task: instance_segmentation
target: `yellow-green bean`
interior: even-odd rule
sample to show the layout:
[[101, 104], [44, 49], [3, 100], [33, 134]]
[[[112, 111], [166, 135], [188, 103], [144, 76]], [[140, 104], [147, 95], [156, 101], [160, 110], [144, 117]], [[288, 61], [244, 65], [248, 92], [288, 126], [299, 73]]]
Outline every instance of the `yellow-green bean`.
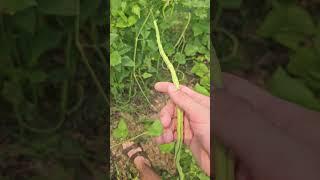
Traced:
[[[177, 118], [177, 141], [175, 145], [175, 163], [179, 174], [180, 180], [184, 180], [184, 174], [181, 167], [180, 162], [180, 153], [183, 141], [183, 111], [178, 107], [176, 108]], [[170, 72], [172, 80], [177, 89], [181, 88], [180, 87], [179, 81], [175, 70], [173, 66], [168, 57], [163, 49], [162, 42], [161, 44], [161, 39], [158, 26], [156, 20], [154, 20], [154, 24], [156, 33], [157, 42], [160, 54]]]

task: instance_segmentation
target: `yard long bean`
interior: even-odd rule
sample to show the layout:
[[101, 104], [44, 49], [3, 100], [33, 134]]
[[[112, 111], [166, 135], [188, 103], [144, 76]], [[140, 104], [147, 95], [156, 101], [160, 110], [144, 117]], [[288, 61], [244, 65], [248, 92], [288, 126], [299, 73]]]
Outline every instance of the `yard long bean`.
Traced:
[[[183, 111], [178, 107], [176, 107], [177, 119], [177, 141], [175, 145], [175, 163], [179, 174], [180, 180], [184, 180], [184, 174], [181, 167], [180, 162], [180, 157], [181, 149], [183, 141]], [[154, 25], [156, 33], [157, 42], [160, 54], [170, 72], [172, 80], [177, 89], [181, 88], [180, 87], [179, 81], [175, 70], [173, 66], [165, 52], [162, 45], [158, 26], [156, 20], [154, 20]]]
[[[235, 179], [234, 168], [234, 161], [231, 152], [227, 149], [220, 143], [216, 137], [214, 137], [214, 166], [215, 173], [214, 171], [215, 176], [214, 178], [218, 180], [222, 179], [225, 180], [233, 180]], [[213, 59], [213, 65], [212, 72], [214, 75], [213, 80], [214, 88], [217, 89], [223, 88], [222, 75], [222, 74], [219, 62], [215, 50], [213, 46], [211, 46], [211, 55]]]

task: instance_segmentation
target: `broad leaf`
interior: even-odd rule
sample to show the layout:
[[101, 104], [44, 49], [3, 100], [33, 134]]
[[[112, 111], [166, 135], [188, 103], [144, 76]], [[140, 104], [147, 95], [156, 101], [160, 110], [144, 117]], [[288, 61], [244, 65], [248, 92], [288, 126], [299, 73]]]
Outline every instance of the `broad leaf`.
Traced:
[[153, 123], [147, 130], [148, 135], [155, 137], [159, 136], [161, 135], [163, 131], [163, 127], [160, 121], [159, 120], [155, 120]]
[[132, 67], [134, 66], [134, 61], [131, 59], [129, 58], [131, 57], [125, 56], [122, 58], [122, 62], [123, 66]]
[[242, 4], [242, 0], [218, 0], [219, 6], [220, 4], [223, 8], [230, 9], [236, 9], [240, 8], [241, 4]]
[[210, 96], [210, 92], [204, 87], [197, 83], [194, 88], [195, 91], [206, 96]]
[[36, 22], [36, 13], [34, 8], [28, 8], [28, 9], [21, 11], [17, 12], [15, 15], [10, 18], [14, 25], [19, 31], [26, 32], [33, 34], [34, 34], [35, 30]]
[[140, 7], [138, 5], [134, 5], [132, 8], [132, 12], [140, 18]]
[[304, 77], [308, 76], [308, 72], [312, 71], [316, 72], [320, 72], [320, 65], [319, 56], [315, 49], [309, 48], [299, 48], [292, 56], [291, 54], [289, 65], [288, 63], [288, 68], [289, 72], [294, 74], [295, 75], [300, 77]]
[[209, 73], [209, 69], [208, 68], [204, 63], [196, 63], [193, 67], [191, 71], [193, 73], [200, 77], [203, 77]]
[[171, 142], [173, 143], [163, 144], [159, 145], [159, 148], [162, 153], [169, 153], [173, 151], [174, 149], [174, 147], [175, 143]]
[[81, 0], [80, 14], [80, 18], [81, 22], [85, 22], [85, 19], [86, 21], [88, 17], [95, 15], [95, 14], [98, 10], [99, 5], [100, 1], [101, 0]]
[[121, 1], [117, 0], [111, 0], [110, 3], [111, 9], [111, 13], [114, 17], [116, 15], [118, 11], [121, 6]]
[[281, 33], [299, 33], [301, 37], [301, 35], [311, 35], [315, 33], [315, 26], [312, 19], [310, 15], [307, 11], [300, 7], [295, 5], [288, 5], [284, 6], [280, 6], [276, 8], [273, 9], [268, 15], [264, 22], [259, 29], [258, 32], [261, 36], [266, 37], [274, 37], [276, 34]]
[[146, 72], [144, 73], [143, 73], [142, 77], [145, 79], [147, 79], [153, 76], [152, 75], [152, 74]]
[[121, 64], [121, 57], [118, 51], [113, 51], [115, 52], [112, 52], [110, 56], [110, 60], [111, 62], [110, 61], [111, 66], [116, 66], [120, 64]]
[[31, 72], [30, 72], [27, 74], [28, 78], [31, 83], [40, 83], [44, 82], [47, 78], [47, 74], [45, 72], [41, 71], [33, 71]]
[[113, 130], [113, 136], [118, 139], [122, 139], [127, 137], [128, 135], [128, 130], [127, 125], [124, 119], [122, 118], [121, 118], [116, 129]]
[[[80, 4], [79, 0], [38, 0], [38, 3], [39, 9], [42, 13], [52, 15], [70, 16], [74, 16], [78, 14], [78, 5]], [[79, 11], [80, 13], [80, 8]]]
[[36, 6], [37, 4], [36, 0], [0, 0], [0, 13], [2, 12], [7, 13], [12, 15], [19, 11], [23, 10], [30, 7]]
[[174, 57], [175, 57], [175, 59], [178, 63], [184, 65], [182, 64], [186, 64], [186, 60], [185, 55], [179, 52], [177, 53], [176, 53]]
[[270, 90], [272, 94], [286, 100], [299, 104], [308, 108], [316, 110], [320, 110], [320, 104], [319, 100], [317, 100], [315, 96], [309, 88], [305, 86], [305, 84], [297, 79], [295, 79], [289, 76], [282, 68], [278, 68], [268, 83], [268, 87]]
[[302, 36], [298, 33], [292, 32], [280, 32], [276, 34], [275, 33], [274, 38], [273, 36], [274, 40], [278, 42], [286, 47], [287, 47], [293, 50], [297, 50], [300, 46], [301, 44], [304, 40], [304, 36]]
[[184, 51], [187, 57], [188, 56], [192, 56], [196, 55], [197, 51], [198, 53], [199, 48], [196, 44], [192, 43], [188, 43], [185, 48]]
[[192, 31], [193, 29], [194, 36], [198, 36], [204, 33], [208, 33], [209, 31], [209, 25], [206, 23], [197, 23], [193, 26], [192, 27]]

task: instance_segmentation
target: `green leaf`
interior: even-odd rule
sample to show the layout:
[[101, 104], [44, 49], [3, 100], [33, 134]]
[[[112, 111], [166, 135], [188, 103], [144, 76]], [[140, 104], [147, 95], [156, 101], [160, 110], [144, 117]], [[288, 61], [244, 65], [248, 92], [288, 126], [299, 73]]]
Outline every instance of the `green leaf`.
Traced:
[[170, 43], [164, 45], [164, 51], [166, 52], [167, 56], [169, 56], [173, 55], [173, 54], [175, 50], [174, 46], [172, 45], [174, 44], [168, 44]]
[[242, 1], [243, 0], [218, 0], [219, 6], [220, 4], [223, 8], [230, 9], [237, 9], [241, 7]]
[[200, 85], [204, 86], [206, 89], [210, 89], [210, 74], [208, 74], [208, 75], [201, 78], [200, 81]]
[[208, 68], [204, 63], [196, 63], [193, 67], [191, 71], [193, 73], [200, 77], [203, 77], [209, 73], [209, 69]]
[[74, 16], [78, 14], [77, 9], [78, 4], [80, 4], [79, 0], [48, 0], [38, 0], [38, 5], [40, 12], [45, 13], [43, 14], [53, 15], [70, 16]]
[[199, 48], [198, 47], [198, 46], [193, 43], [188, 43], [185, 48], [184, 51], [187, 57], [188, 56], [192, 56], [196, 55], [196, 52], [197, 54]]
[[293, 32], [302, 35], [311, 35], [315, 33], [315, 26], [311, 17], [309, 13], [304, 9], [296, 5], [283, 5], [273, 9], [268, 15], [263, 23], [260, 27], [257, 33], [264, 37], [274, 37], [276, 34], [281, 33], [287, 33], [285, 32], [291, 33]]
[[288, 65], [288, 71], [293, 74], [300, 77], [304, 77], [308, 76], [308, 72], [314, 71], [315, 72], [320, 72], [320, 65], [319, 56], [315, 49], [309, 48], [300, 48], [292, 55], [291, 55], [289, 64]]
[[136, 23], [138, 20], [139, 19], [135, 16], [130, 16], [128, 19], [128, 26], [126, 27], [129, 27], [135, 24], [136, 24]]
[[206, 23], [201, 23], [199, 22], [197, 23], [192, 26], [192, 31], [193, 29], [194, 36], [198, 36], [202, 34], [210, 32], [209, 31], [209, 25]]
[[118, 139], [123, 139], [127, 137], [128, 135], [128, 128], [126, 123], [124, 119], [122, 118], [121, 118], [116, 129], [113, 130], [113, 136]]
[[268, 83], [268, 87], [273, 95], [277, 96], [281, 98], [303, 106], [312, 109], [316, 110], [320, 110], [320, 102], [316, 98], [312, 91], [307, 87], [305, 85], [302, 81], [293, 78], [288, 75], [282, 68], [278, 68]]
[[81, 22], [85, 22], [88, 18], [94, 16], [99, 9], [98, 10], [99, 6], [100, 0], [81, 0], [80, 9], [81, 10], [80, 13], [80, 20]]
[[126, 1], [122, 1], [121, 3], [121, 7], [122, 11], [124, 11], [125, 13], [127, 6], [127, 2]]
[[140, 7], [138, 5], [134, 5], [132, 8], [132, 12], [140, 18]]
[[34, 71], [30, 72], [27, 74], [28, 78], [31, 83], [41, 83], [45, 81], [46, 81], [47, 77], [47, 74], [45, 72], [41, 71]]
[[149, 48], [153, 51], [157, 51], [158, 49], [157, 45], [156, 45], [155, 41], [151, 40], [147, 40], [147, 44]]
[[145, 79], [152, 77], [152, 74], [146, 72], [144, 73], [143, 73], [142, 77]]
[[116, 15], [118, 11], [121, 6], [121, 1], [117, 0], [111, 0], [110, 3], [111, 9], [111, 13], [114, 17]]
[[36, 6], [37, 4], [36, 0], [0, 0], [0, 12], [3, 12], [8, 14], [13, 15], [17, 12], [25, 9], [31, 7]]
[[210, 96], [210, 92], [204, 87], [197, 83], [194, 88], [196, 92], [197, 92], [206, 96]]
[[304, 41], [304, 37], [297, 33], [293, 32], [280, 32], [274, 35], [274, 40], [287, 47], [293, 50], [297, 50], [302, 42]]
[[116, 66], [120, 64], [121, 64], [121, 57], [118, 51], [115, 51], [111, 53], [110, 58], [110, 62], [111, 66]]
[[186, 64], [186, 60], [185, 55], [179, 52], [177, 53], [176, 53], [174, 57], [175, 59], [178, 63], [184, 65], [182, 64]]
[[173, 151], [174, 149], [174, 147], [175, 143], [171, 142], [173, 143], [163, 144], [159, 145], [159, 148], [162, 153], [169, 153]]
[[33, 34], [34, 34], [35, 30], [36, 20], [36, 14], [34, 9], [33, 8], [29, 8], [22, 11], [20, 11], [13, 16], [12, 16], [11, 20], [16, 28], [21, 31], [26, 32]]
[[122, 62], [123, 66], [132, 67], [134, 66], [134, 62], [130, 57], [126, 56], [125, 55], [122, 59]]
[[113, 45], [119, 36], [118, 34], [114, 33], [110, 33], [110, 45]]
[[159, 120], [155, 120], [151, 126], [147, 129], [147, 134], [151, 136], [156, 137], [161, 135], [163, 131], [163, 127], [160, 121]]
[[209, 177], [202, 173], [198, 174], [197, 177], [201, 180], [210, 180], [210, 177]]

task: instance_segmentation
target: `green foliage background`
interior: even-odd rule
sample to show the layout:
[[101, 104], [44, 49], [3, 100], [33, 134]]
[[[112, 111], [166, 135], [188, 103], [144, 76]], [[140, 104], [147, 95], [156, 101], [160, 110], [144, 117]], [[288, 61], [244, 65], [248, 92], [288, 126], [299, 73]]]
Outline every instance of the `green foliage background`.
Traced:
[[[111, 30], [110, 39], [111, 51], [110, 55], [111, 65], [111, 89], [112, 99], [119, 103], [131, 98], [136, 92], [138, 88], [133, 77], [134, 65], [139, 81], [145, 81], [145, 85], [143, 89], [149, 89], [156, 80], [165, 80], [160, 77], [161, 73], [165, 68], [157, 48], [156, 39], [153, 24], [153, 18], [158, 19], [159, 26], [162, 33], [162, 41], [165, 51], [179, 71], [180, 78], [183, 73], [189, 73], [181, 70], [189, 65], [193, 65], [192, 73], [197, 75], [202, 78], [199, 84], [209, 90], [209, 69], [207, 65], [210, 58], [209, 51], [210, 47], [209, 34], [209, 1], [205, 0], [185, 1], [167, 1], [175, 4], [173, 9], [171, 4], [166, 10], [164, 19], [162, 9], [166, 1], [146, 1], [142, 0], [136, 1], [117, 1], [115, 0], [111, 2]], [[150, 8], [153, 8], [153, 13], [142, 30], [138, 40], [136, 62], [134, 62], [134, 43], [140, 28], [149, 12]], [[178, 49], [174, 47], [180, 35], [188, 21], [188, 14], [189, 10], [192, 14], [191, 21], [186, 32], [184, 42]], [[170, 76], [166, 76], [166, 80]]]
[[255, 82], [269, 90], [272, 94], [281, 98], [320, 112], [320, 103], [319, 99], [320, 91], [319, 87], [320, 83], [320, 63], [319, 58], [320, 48], [319, 37], [320, 31], [319, 16], [318, 12], [319, 8], [319, 3], [315, 1], [304, 2], [293, 0], [280, 1], [276, 0], [267, 0], [258, 2], [251, 0], [219, 0], [215, 21], [212, 23], [216, 25], [214, 31], [215, 46], [219, 57], [221, 61], [222, 70], [240, 74], [246, 78], [255, 79]]
[[0, 0], [0, 112], [1, 118], [0, 137], [1, 141], [0, 158], [0, 179], [100, 179], [105, 178], [105, 132], [106, 97], [107, 91], [106, 84], [107, 74], [106, 67], [107, 61], [106, 57], [107, 1], [95, 0]]

